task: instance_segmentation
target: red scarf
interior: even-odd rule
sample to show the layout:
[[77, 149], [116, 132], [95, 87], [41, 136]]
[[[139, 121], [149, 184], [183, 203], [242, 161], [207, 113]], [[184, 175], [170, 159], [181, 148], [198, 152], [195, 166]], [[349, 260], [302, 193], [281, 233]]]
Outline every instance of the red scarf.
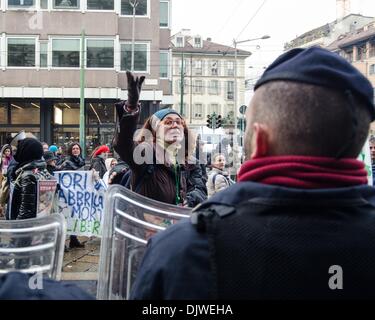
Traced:
[[283, 186], [292, 188], [307, 189], [339, 188], [367, 184], [367, 173], [363, 162], [355, 159], [343, 159], [337, 160], [333, 158], [298, 156], [276, 156], [254, 159], [246, 162], [242, 165], [238, 174], [238, 181], [251, 181], [266, 184]]

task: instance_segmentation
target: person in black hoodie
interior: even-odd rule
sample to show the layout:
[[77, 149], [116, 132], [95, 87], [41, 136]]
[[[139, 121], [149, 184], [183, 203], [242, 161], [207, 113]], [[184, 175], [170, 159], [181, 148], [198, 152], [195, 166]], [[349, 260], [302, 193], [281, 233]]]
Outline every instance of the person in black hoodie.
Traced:
[[18, 163], [15, 169], [15, 175], [14, 188], [12, 194], [10, 217], [12, 220], [19, 219], [28, 219], [37, 217], [38, 195], [38, 186], [37, 182], [40, 180], [49, 180], [53, 179], [46, 169], [46, 164], [43, 158], [43, 148], [41, 143], [37, 140], [33, 138], [26, 138], [20, 142], [16, 153], [14, 157]]
[[[84, 158], [81, 156], [82, 152], [81, 145], [77, 142], [73, 142], [69, 147], [67, 153], [68, 154], [63, 163], [59, 166], [57, 168], [58, 171], [81, 170], [84, 170], [85, 162]], [[84, 244], [79, 241], [77, 237], [78, 236], [72, 235], [70, 237], [70, 241], [69, 248], [83, 248]]]

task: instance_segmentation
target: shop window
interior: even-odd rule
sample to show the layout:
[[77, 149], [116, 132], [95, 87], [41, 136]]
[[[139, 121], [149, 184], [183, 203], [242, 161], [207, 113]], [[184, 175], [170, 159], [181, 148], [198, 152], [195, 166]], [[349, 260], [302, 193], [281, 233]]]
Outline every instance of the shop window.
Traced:
[[7, 118], [8, 120], [7, 113], [7, 108], [6, 104], [4, 104], [0, 103], [0, 124], [7, 124]]
[[33, 124], [37, 125], [40, 124], [40, 107], [39, 102], [35, 101], [35, 102], [12, 101], [10, 102], [11, 114], [11, 124]]
[[89, 125], [100, 124], [114, 124], [115, 122], [115, 114], [114, 107], [112, 103], [86, 103], [87, 116]]
[[61, 125], [79, 125], [80, 113], [80, 107], [79, 103], [63, 102], [59, 102], [54, 104], [54, 124]]

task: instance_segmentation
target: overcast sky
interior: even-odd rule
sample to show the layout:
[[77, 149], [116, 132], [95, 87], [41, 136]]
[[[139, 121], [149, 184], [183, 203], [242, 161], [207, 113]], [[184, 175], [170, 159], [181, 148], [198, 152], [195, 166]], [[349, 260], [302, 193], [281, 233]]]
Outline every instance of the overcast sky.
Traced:
[[[282, 52], [284, 43], [307, 31], [333, 21], [336, 19], [336, 0], [265, 0], [239, 0], [172, 0], [172, 34], [176, 33], [182, 29], [191, 29], [192, 35], [199, 34], [205, 39], [210, 36], [214, 42], [230, 45], [234, 37], [238, 41], [260, 37], [264, 35], [271, 35], [270, 39], [251, 42], [238, 47], [253, 52], [252, 56], [247, 59], [247, 77], [256, 76]], [[351, 0], [351, 12], [375, 17], [375, 0]], [[256, 48], [258, 44], [260, 48]]]

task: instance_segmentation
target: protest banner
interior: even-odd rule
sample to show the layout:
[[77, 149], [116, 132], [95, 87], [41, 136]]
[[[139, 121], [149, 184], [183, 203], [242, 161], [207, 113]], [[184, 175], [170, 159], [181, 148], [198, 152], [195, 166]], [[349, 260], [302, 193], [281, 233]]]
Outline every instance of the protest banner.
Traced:
[[102, 180], [95, 181], [92, 171], [60, 171], [54, 173], [60, 187], [58, 194], [58, 202], [59, 212], [65, 216], [67, 224], [67, 234], [81, 236], [101, 236], [102, 221], [104, 210], [104, 195], [106, 188]]
[[52, 213], [53, 204], [54, 198], [55, 200], [55, 195], [57, 184], [57, 180], [40, 180], [38, 182], [37, 193], [38, 191], [37, 198], [37, 217], [43, 217], [48, 215]]

